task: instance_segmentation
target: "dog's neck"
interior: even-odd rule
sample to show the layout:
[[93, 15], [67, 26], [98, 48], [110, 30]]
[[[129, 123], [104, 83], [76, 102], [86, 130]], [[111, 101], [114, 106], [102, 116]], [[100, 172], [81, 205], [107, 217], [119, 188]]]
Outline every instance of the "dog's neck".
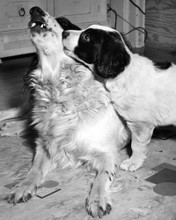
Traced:
[[134, 54], [130, 52], [130, 62], [128, 66], [114, 79], [108, 79], [106, 82], [106, 88], [110, 91], [116, 92], [116, 97], [121, 97], [130, 89], [128, 88], [132, 88], [132, 83], [133, 85], [135, 84], [137, 85], [140, 80], [141, 83], [144, 82], [150, 81], [150, 79], [149, 75], [153, 73], [153, 64], [151, 60], [143, 56], [136, 54]]
[[39, 65], [42, 71], [43, 76], [44, 78], [48, 78], [53, 77], [59, 74], [61, 70], [64, 66], [66, 64], [71, 64], [75, 62], [72, 59], [65, 55], [65, 53], [61, 50], [58, 51], [50, 53], [47, 54], [46, 51], [40, 51], [39, 54], [40, 59], [39, 60]]

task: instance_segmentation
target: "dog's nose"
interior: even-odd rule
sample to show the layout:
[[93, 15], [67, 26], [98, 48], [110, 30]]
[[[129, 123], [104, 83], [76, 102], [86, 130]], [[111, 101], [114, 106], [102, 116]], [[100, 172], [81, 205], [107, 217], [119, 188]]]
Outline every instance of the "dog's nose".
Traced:
[[30, 13], [31, 16], [45, 16], [45, 15], [44, 11], [40, 8], [36, 6], [31, 8], [29, 13]]
[[67, 31], [63, 31], [62, 34], [62, 38], [64, 39], [68, 38], [66, 37], [69, 36], [69, 32]]

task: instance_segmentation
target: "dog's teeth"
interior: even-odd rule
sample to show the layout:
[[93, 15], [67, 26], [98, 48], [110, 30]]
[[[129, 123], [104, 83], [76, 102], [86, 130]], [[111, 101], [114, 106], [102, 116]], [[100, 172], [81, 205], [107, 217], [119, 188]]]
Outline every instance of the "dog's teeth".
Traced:
[[37, 26], [36, 25], [35, 21], [34, 23], [31, 24], [31, 27]]
[[45, 24], [42, 24], [41, 27], [42, 28], [46, 27]]

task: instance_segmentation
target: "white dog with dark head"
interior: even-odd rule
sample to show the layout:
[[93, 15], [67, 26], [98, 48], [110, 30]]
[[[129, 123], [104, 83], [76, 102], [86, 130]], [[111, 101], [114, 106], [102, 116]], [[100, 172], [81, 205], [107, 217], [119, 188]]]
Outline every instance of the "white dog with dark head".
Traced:
[[65, 31], [63, 34], [63, 43], [66, 54], [80, 61], [89, 67], [95, 76], [103, 82], [106, 88], [110, 93], [112, 102], [117, 112], [123, 117], [131, 131], [132, 135], [132, 156], [121, 164], [121, 168], [127, 170], [134, 171], [141, 167], [146, 157], [147, 146], [150, 142], [153, 131], [156, 126], [162, 126], [171, 124], [176, 125], [176, 65], [168, 62], [162, 63], [153, 62], [147, 58], [131, 52], [128, 48], [119, 32], [111, 28], [98, 25], [93, 25], [84, 30], [78, 31]]

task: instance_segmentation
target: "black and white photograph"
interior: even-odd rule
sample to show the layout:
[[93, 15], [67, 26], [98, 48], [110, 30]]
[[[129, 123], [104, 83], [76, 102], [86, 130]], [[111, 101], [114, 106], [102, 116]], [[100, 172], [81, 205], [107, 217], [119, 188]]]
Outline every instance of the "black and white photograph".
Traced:
[[112, 220], [176, 220], [176, 62], [176, 0], [170, 0], [26, 0], [1, 0], [0, 5], [0, 220], [91, 220], [95, 219]]

